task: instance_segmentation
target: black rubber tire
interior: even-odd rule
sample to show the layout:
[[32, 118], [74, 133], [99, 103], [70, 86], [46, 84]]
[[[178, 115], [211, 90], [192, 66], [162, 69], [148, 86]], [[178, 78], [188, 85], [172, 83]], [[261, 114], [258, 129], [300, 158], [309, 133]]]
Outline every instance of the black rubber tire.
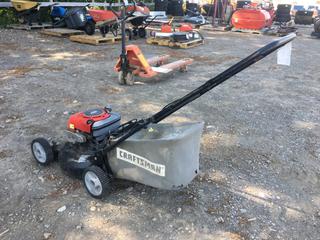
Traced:
[[23, 16], [17, 18], [19, 23], [21, 24], [25, 24], [27, 22]]
[[141, 38], [145, 38], [147, 34], [145, 28], [139, 28], [138, 31], [138, 36]]
[[127, 73], [125, 77], [123, 71], [120, 71], [118, 74], [118, 81], [120, 85], [134, 85], [134, 78], [132, 73], [130, 72]]
[[[34, 158], [37, 162], [38, 163], [45, 166], [49, 164], [54, 161], [54, 154], [53, 149], [49, 142], [46, 139], [42, 138], [35, 138], [31, 143], [31, 151]], [[34, 151], [33, 147], [35, 143], [39, 143], [42, 147], [46, 155], [46, 157], [45, 161], [39, 161], [39, 160], [36, 155]]]
[[315, 32], [320, 33], [320, 19], [316, 19], [314, 25], [314, 30]]
[[[111, 177], [107, 175], [108, 174], [99, 167], [95, 165], [93, 165], [84, 170], [82, 177], [84, 185], [88, 193], [94, 198], [100, 199], [104, 197], [108, 192], [110, 188]], [[102, 188], [101, 194], [97, 195], [94, 194], [90, 192], [90, 191], [86, 184], [85, 177], [88, 172], [91, 172], [95, 174], [99, 180], [101, 184]]]
[[138, 35], [138, 31], [135, 27], [132, 31], [132, 33], [133, 37], [137, 37]]
[[58, 157], [58, 161], [61, 168], [67, 175], [81, 179], [84, 170], [93, 164], [90, 162], [91, 161], [78, 163], [77, 161], [74, 161], [79, 159], [81, 155], [90, 155], [88, 151], [89, 147], [87, 143], [75, 143], [67, 142], [60, 146]]
[[91, 21], [89, 21], [85, 24], [84, 29], [85, 33], [88, 35], [93, 35], [95, 32], [95, 23]]
[[125, 33], [129, 40], [132, 40], [132, 31], [130, 29], [126, 29], [125, 32]]

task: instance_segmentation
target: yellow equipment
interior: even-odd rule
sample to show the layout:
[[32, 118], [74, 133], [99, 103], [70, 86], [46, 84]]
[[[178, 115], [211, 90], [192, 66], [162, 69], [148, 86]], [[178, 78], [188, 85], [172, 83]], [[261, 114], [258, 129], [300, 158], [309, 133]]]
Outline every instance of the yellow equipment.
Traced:
[[12, 5], [14, 9], [19, 22], [22, 23], [28, 23], [29, 26], [32, 26], [32, 22], [35, 21], [37, 21], [39, 25], [43, 24], [41, 22], [39, 8], [40, 10], [40, 4], [37, 2], [25, 0], [11, 0]]
[[40, 4], [37, 2], [22, 0], [11, 0], [12, 5], [15, 9], [15, 10], [19, 12], [27, 10], [29, 10], [38, 6]]

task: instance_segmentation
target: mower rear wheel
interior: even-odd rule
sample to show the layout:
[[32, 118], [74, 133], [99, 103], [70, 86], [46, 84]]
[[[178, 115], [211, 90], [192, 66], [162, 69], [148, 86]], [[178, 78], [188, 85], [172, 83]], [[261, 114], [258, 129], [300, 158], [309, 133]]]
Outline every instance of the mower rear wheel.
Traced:
[[54, 155], [52, 147], [46, 139], [42, 138], [36, 138], [38, 139], [34, 139], [31, 144], [31, 150], [34, 157], [37, 162], [42, 165], [47, 165], [53, 161], [54, 161]]
[[85, 33], [88, 35], [93, 35], [95, 32], [95, 23], [91, 21], [89, 21], [85, 24], [84, 29]]
[[84, 170], [83, 175], [83, 181], [86, 189], [91, 196], [95, 198], [102, 198], [107, 192], [108, 191], [111, 179], [100, 167], [93, 165]]
[[125, 75], [123, 71], [120, 71], [118, 75], [118, 80], [121, 85], [132, 85], [134, 84], [134, 80], [133, 75], [131, 72], [127, 72]]

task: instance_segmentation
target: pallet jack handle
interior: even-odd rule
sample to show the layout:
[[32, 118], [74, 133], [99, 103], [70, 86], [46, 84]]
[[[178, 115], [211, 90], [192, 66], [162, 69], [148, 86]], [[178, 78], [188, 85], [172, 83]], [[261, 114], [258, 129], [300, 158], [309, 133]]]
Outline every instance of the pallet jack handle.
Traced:
[[292, 33], [288, 35], [279, 39], [275, 40], [261, 48], [239, 62], [235, 64], [221, 73], [215, 77], [209, 80], [202, 85], [197, 88], [181, 98], [176, 100], [171, 103], [167, 105], [160, 111], [149, 118], [136, 121], [129, 121], [129, 126], [126, 122], [123, 129], [121, 125], [119, 130], [122, 134], [104, 150], [109, 151], [125, 140], [151, 123], [157, 123], [175, 112], [184, 106], [198, 98], [204, 94], [222, 83], [231, 77], [242, 71], [270, 54], [295, 39], [296, 34]]

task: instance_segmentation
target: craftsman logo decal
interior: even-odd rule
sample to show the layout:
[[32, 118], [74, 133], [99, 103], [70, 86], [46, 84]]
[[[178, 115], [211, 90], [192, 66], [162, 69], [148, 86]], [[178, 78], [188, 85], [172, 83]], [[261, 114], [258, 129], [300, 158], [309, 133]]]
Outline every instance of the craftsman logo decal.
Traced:
[[165, 175], [165, 165], [157, 164], [152, 162], [145, 158], [120, 148], [117, 148], [117, 158], [121, 160], [125, 161], [132, 164], [144, 169], [154, 174], [164, 177]]

